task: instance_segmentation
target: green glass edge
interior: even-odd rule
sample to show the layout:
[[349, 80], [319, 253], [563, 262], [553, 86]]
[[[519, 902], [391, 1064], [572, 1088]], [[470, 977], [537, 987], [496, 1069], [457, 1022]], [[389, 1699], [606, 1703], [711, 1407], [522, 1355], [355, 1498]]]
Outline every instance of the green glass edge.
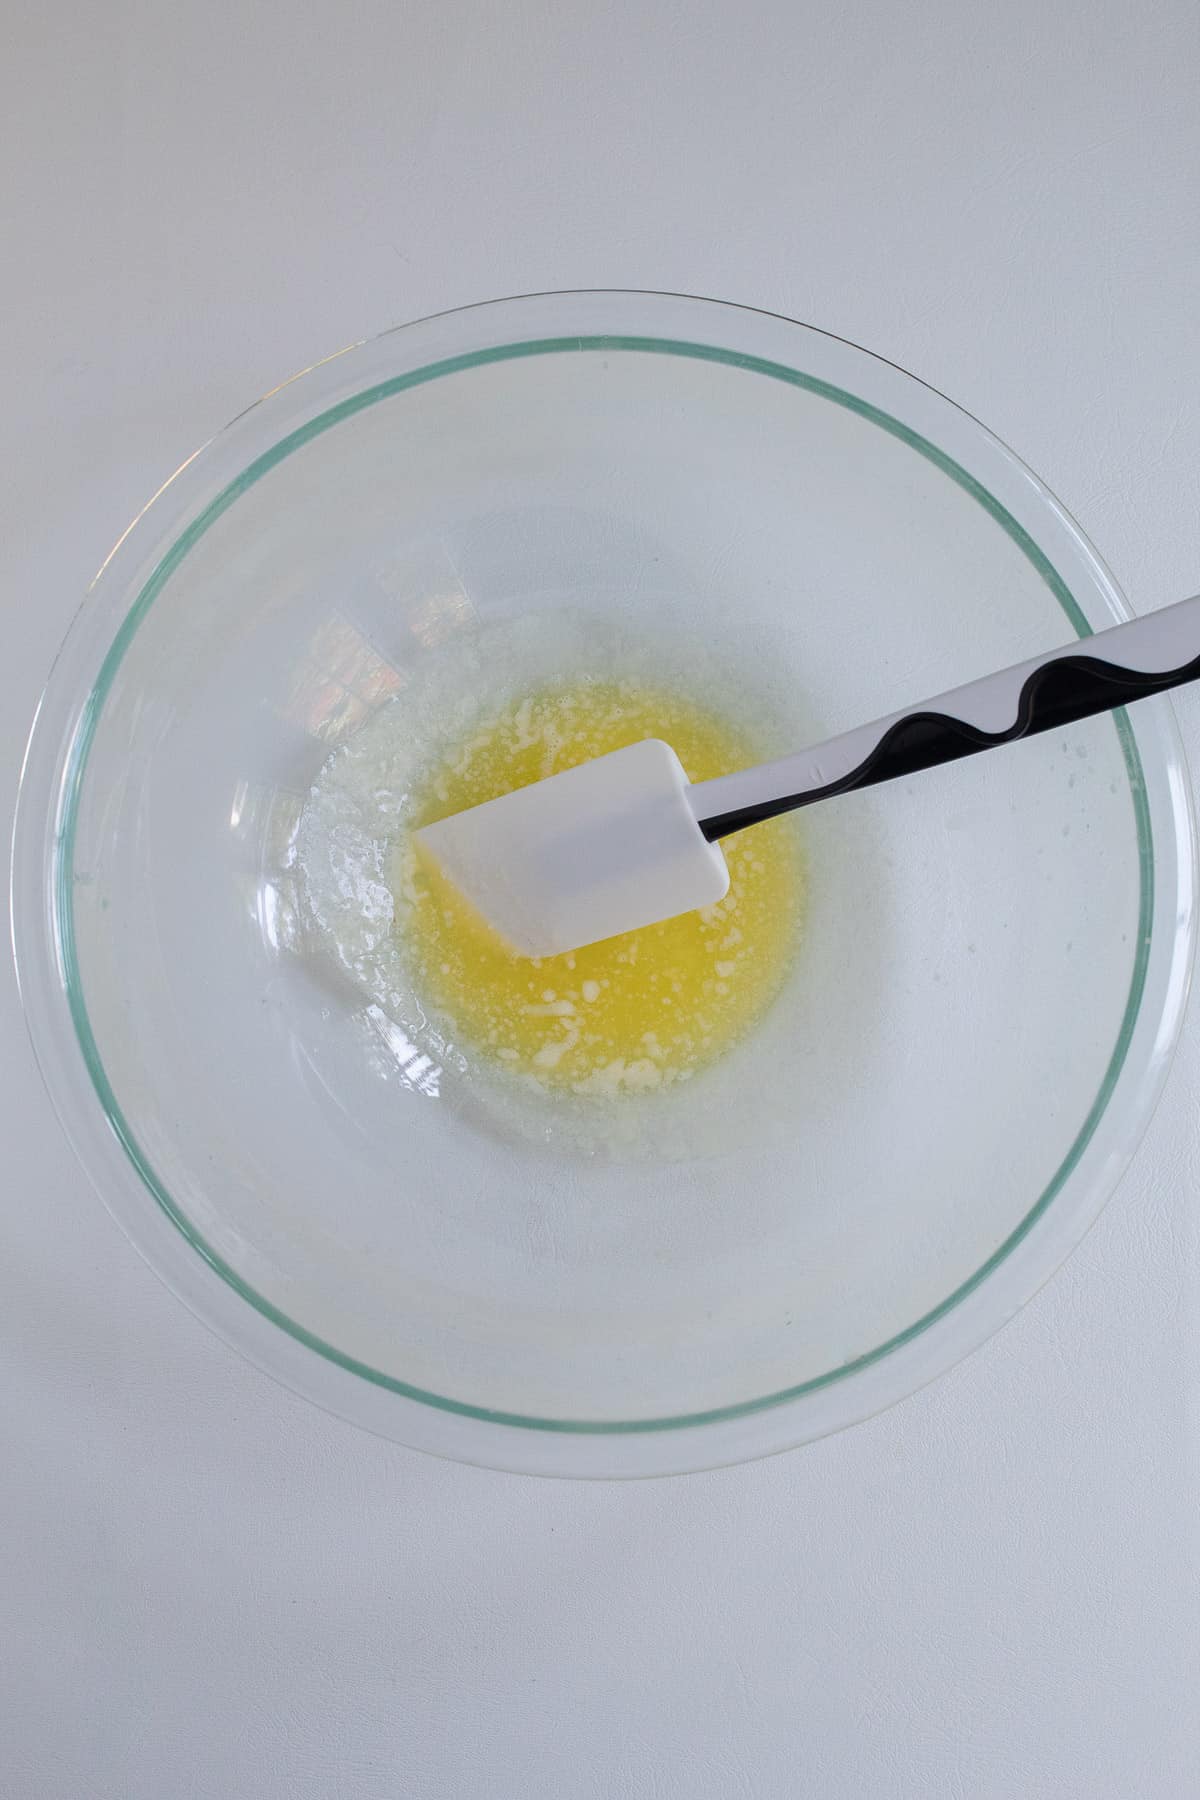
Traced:
[[827, 381], [750, 354], [690, 342], [622, 334], [528, 340], [449, 358], [380, 383], [342, 401], [282, 438], [222, 490], [185, 530], [158, 563], [115, 636], [83, 709], [66, 765], [54, 872], [55, 920], [70, 1012], [90, 1078], [113, 1130], [148, 1192], [190, 1245], [229, 1286], [267, 1320], [341, 1369], [388, 1391], [441, 1410], [498, 1425], [562, 1433], [625, 1434], [702, 1426], [743, 1417], [815, 1392], [875, 1363], [907, 1344], [955, 1308], [1003, 1263], [1052, 1203], [1078, 1163], [1107, 1106], [1127, 1054], [1144, 989], [1149, 957], [1154, 891], [1153, 843], [1144, 776], [1133, 732], [1124, 709], [1113, 715], [1129, 777], [1138, 837], [1141, 884], [1138, 938], [1129, 994], [1114, 1050], [1096, 1097], [1071, 1148], [1034, 1206], [984, 1264], [935, 1308], [885, 1342], [833, 1370], [767, 1396], [685, 1415], [623, 1421], [542, 1418], [473, 1405], [414, 1386], [350, 1357], [295, 1322], [247, 1284], [203, 1238], [178, 1207], [141, 1150], [108, 1080], [86, 1009], [76, 949], [72, 872], [81, 784], [100, 713], [124, 654], [146, 613], [184, 557], [231, 505], [286, 457], [327, 430], [384, 399], [439, 378], [495, 362], [561, 352], [614, 351], [676, 355], [730, 366], [797, 386], [841, 406], [885, 430], [947, 475], [998, 523], [1046, 583], [1079, 637], [1091, 636], [1091, 628], [1064, 581], [1033, 539], [995, 496], [943, 451], [884, 411]]

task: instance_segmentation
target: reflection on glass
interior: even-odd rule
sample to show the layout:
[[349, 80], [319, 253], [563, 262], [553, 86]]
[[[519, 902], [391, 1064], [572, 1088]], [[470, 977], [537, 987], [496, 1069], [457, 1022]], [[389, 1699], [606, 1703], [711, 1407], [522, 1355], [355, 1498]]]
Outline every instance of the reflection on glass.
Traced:
[[430, 594], [410, 603], [406, 610], [406, 623], [411, 633], [424, 648], [432, 649], [458, 632], [473, 625], [477, 619], [475, 608], [465, 593], [459, 588]]
[[281, 707], [283, 716], [301, 726], [308, 734], [329, 745], [337, 744], [356, 730], [376, 709], [405, 685], [406, 676], [381, 655], [351, 620], [338, 611], [324, 619], [310, 639], [304, 655], [291, 674]]
[[265, 942], [275, 951], [296, 949], [299, 945], [300, 935], [297, 895], [294, 882], [289, 880], [286, 884], [264, 881], [258, 887], [256, 897], [256, 919]]
[[284, 788], [253, 783], [242, 779], [235, 786], [229, 814], [230, 832], [242, 848], [243, 866], [236, 878], [248, 915], [265, 945], [273, 952], [296, 949], [300, 943], [300, 905], [296, 874], [296, 840], [303, 809], [303, 797]]
[[389, 1052], [396, 1071], [405, 1085], [429, 1097], [438, 1097], [443, 1067], [410, 1040], [396, 1023], [376, 1003], [365, 1007], [365, 1016]]
[[[402, 545], [372, 569], [372, 584], [387, 596], [390, 614], [422, 650], [435, 648], [459, 632], [476, 628], [480, 619], [460, 572], [452, 546], [442, 538], [428, 538]], [[398, 638], [392, 649], [402, 662], [413, 647]]]
[[254, 860], [256, 865], [270, 870], [293, 867], [296, 855], [295, 844], [304, 806], [304, 797], [293, 790], [275, 785], [253, 783], [243, 779], [236, 783], [230, 810], [230, 830], [241, 843], [254, 847], [258, 852]]

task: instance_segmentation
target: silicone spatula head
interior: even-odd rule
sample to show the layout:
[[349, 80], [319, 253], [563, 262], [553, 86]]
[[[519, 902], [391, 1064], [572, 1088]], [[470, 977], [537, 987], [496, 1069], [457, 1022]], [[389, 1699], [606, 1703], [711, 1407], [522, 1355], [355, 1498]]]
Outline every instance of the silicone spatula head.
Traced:
[[688, 802], [688, 779], [672, 748], [653, 738], [626, 747], [422, 828], [417, 842], [491, 926], [519, 952], [535, 958], [559, 954], [711, 904], [723, 898], [729, 887], [728, 869], [720, 849], [706, 840]]

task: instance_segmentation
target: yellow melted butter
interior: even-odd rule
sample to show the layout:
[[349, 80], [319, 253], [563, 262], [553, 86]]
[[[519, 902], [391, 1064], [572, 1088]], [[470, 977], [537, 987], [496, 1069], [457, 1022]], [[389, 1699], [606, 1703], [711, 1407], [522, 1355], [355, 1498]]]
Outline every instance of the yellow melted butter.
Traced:
[[[802, 911], [803, 883], [794, 823], [783, 818], [754, 827], [722, 843], [731, 876], [729, 894], [716, 905], [564, 955], [533, 960], [514, 953], [406, 836], [393, 865], [396, 927], [417, 993], [461, 1048], [477, 1047], [516, 1076], [583, 1094], [657, 1090], [689, 1077], [744, 1038], [776, 997], [792, 961]], [[673, 746], [692, 781], [703, 781], [757, 761], [755, 750], [732, 725], [684, 698], [638, 685], [582, 682], [569, 688], [538, 693], [483, 717], [415, 798], [414, 829], [643, 738], [660, 737]]]

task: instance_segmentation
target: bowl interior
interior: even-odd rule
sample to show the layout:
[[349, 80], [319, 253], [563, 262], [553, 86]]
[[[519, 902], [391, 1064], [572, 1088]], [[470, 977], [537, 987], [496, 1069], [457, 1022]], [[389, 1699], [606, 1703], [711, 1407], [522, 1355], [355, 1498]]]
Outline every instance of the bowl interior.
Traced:
[[314, 922], [302, 849], [306, 800], [323, 764], [388, 706], [429, 731], [432, 694], [560, 673], [644, 673], [753, 720], [765, 754], [777, 754], [1069, 639], [1085, 620], [1043, 556], [984, 483], [871, 397], [871, 358], [849, 386], [691, 340], [654, 341], [608, 335], [501, 345], [361, 385], [251, 463], [139, 572], [135, 603], [99, 674], [73, 746], [57, 865], [57, 931], [77, 1029], [104, 1106], [159, 1204], [243, 1298], [332, 1360], [429, 1403], [534, 1422], [615, 1427], [711, 1415], [823, 1382], [910, 1334], [997, 1261], [1066, 1180], [1108, 1098], [1138, 1008], [1147, 950], [1152, 863], [1136, 746], [1126, 721], [1111, 717], [813, 810], [802, 822], [809, 897], [802, 951], [781, 997], [756, 1036], [637, 1127], [626, 1142], [505, 1126], [380, 984], [345, 962]]

